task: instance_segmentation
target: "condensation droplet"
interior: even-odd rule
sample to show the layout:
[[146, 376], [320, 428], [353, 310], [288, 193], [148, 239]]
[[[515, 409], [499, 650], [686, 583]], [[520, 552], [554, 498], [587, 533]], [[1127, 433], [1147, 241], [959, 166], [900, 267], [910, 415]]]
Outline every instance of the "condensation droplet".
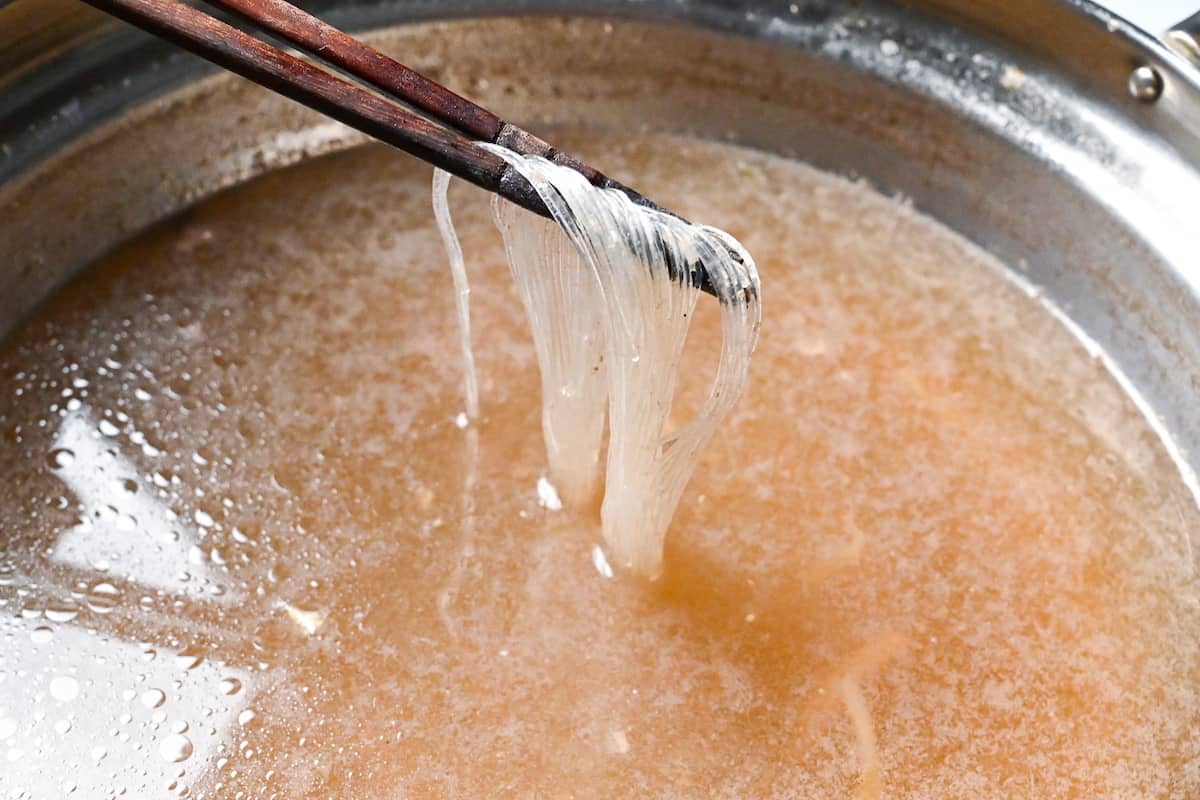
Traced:
[[68, 676], [56, 676], [49, 681], [49, 691], [52, 697], [61, 702], [69, 702], [75, 699], [79, 693], [79, 683], [75, 678]]
[[112, 583], [102, 582], [95, 585], [89, 590], [86, 602], [89, 609], [99, 614], [107, 614], [119, 605], [120, 592]]
[[244, 709], [238, 716], [238, 723], [244, 726], [247, 725], [255, 719], [256, 713], [250, 709]]
[[203, 660], [203, 655], [191, 649], [187, 649], [178, 654], [174, 660], [175, 665], [178, 669], [185, 670], [195, 669]]
[[187, 737], [173, 732], [162, 740], [159, 747], [159, 753], [166, 761], [177, 763], [187, 760], [193, 754], [193, 745]]
[[230, 677], [222, 680], [219, 685], [219, 688], [222, 693], [226, 695], [235, 695], [241, 690], [242, 684], [239, 679]]
[[161, 690], [156, 688], [145, 691], [141, 696], [141, 702], [147, 708], [156, 708], [162, 705], [166, 700], [166, 694]]
[[72, 450], [64, 448], [57, 448], [50, 451], [47, 458], [47, 462], [51, 469], [62, 469], [70, 466], [75, 461], [75, 454]]
[[61, 623], [72, 621], [78, 614], [78, 608], [72, 605], [63, 603], [47, 607], [44, 613], [46, 618], [51, 621]]
[[30, 638], [33, 643], [38, 645], [47, 643], [53, 639], [53, 629], [46, 626], [40, 626], [30, 631]]

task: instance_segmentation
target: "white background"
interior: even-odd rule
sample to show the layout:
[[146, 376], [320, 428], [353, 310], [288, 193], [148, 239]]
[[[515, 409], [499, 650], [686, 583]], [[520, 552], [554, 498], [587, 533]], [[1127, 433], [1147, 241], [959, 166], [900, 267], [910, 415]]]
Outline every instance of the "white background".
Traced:
[[1097, 0], [1100, 4], [1125, 17], [1149, 32], [1160, 35], [1170, 27], [1200, 10], [1200, 0]]

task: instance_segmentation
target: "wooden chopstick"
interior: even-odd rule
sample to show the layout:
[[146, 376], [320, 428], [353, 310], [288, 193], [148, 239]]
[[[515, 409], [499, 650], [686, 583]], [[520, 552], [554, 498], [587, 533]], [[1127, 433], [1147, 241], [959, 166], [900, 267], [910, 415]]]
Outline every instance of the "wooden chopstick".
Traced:
[[363, 42], [284, 0], [208, 0], [211, 4], [235, 13], [313, 56], [333, 65], [394, 98], [421, 110], [472, 138], [502, 145], [522, 155], [538, 155], [576, 170], [596, 186], [620, 189], [638, 204], [665, 211], [639, 193], [609, 178], [593, 168], [535, 136], [373, 48]]
[[475, 139], [494, 142], [505, 124], [499, 117], [335, 27], [284, 0], [209, 0], [211, 4], [235, 13], [311, 54], [340, 68], [398, 99], [402, 100]]
[[[593, 185], [620, 190], [637, 204], [676, 216], [634, 191], [364, 43], [283, 0], [210, 0], [289, 42], [301, 50], [340, 69], [393, 100], [338, 77], [178, 0], [83, 0], [90, 5], [178, 45], [214, 63], [415, 156], [544, 217], [552, 216], [533, 187], [500, 157], [476, 145], [479, 140], [494, 142], [524, 155], [538, 155], [581, 172]], [[715, 294], [700, 264], [690, 268], [703, 291]], [[431, 119], [412, 111], [408, 105], [430, 114]]]
[[212, 62], [398, 148], [544, 216], [548, 216], [547, 209], [527, 182], [514, 180], [508, 165], [499, 157], [479, 147], [467, 137], [279, 49], [178, 0], [84, 0], [91, 5], [179, 45]]

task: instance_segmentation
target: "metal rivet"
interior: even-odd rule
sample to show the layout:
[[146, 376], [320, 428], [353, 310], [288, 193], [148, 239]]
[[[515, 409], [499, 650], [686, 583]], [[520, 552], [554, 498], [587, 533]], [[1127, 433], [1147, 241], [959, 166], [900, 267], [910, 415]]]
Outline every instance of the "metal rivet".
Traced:
[[1131, 72], [1128, 81], [1128, 88], [1130, 95], [1138, 101], [1148, 103], [1156, 101], [1161, 95], [1163, 88], [1163, 80], [1158, 71], [1152, 67], [1143, 65], [1138, 67]]

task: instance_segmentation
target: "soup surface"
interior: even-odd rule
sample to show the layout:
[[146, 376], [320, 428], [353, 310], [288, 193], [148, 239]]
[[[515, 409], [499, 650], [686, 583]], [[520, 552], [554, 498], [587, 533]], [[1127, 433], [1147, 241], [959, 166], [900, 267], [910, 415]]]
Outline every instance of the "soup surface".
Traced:
[[[653, 137], [625, 143], [580, 136], [556, 138], [673, 209], [730, 230], [758, 258], [767, 312], [748, 392], [704, 456], [668, 534], [664, 577], [654, 584], [611, 574], [600, 549], [596, 508], [554, 510], [537, 489], [545, 470], [534, 354], [483, 193], [455, 185], [451, 201], [470, 265], [483, 420], [465, 429], [453, 292], [429, 206], [429, 169], [388, 149], [363, 148], [276, 173], [211, 201], [125, 246], [62, 292], [10, 339], [1, 353], [0, 504], [0, 792], [4, 797], [437, 798], [1011, 798], [1186, 798], [1200, 793], [1200, 593], [1191, 541], [1200, 527], [1196, 506], [1161, 444], [1100, 363], [980, 252], [889, 198], [796, 164], [722, 145]], [[720, 339], [714, 302], [700, 298], [674, 416], [685, 423], [705, 396]]]

